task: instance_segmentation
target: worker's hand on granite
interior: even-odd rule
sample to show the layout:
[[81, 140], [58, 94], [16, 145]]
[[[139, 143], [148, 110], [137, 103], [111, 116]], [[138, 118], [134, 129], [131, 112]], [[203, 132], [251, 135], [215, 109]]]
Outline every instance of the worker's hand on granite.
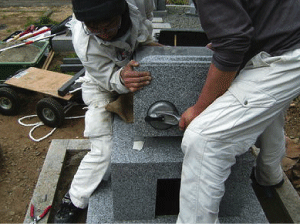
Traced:
[[164, 45], [157, 42], [153, 42], [155, 41], [148, 43], [147, 42], [146, 46], [158, 46], [163, 47]]
[[197, 107], [195, 106], [193, 106], [189, 108], [181, 115], [181, 118], [179, 122], [179, 129], [182, 131], [184, 131], [188, 126], [202, 111], [199, 111]]
[[139, 90], [145, 86], [150, 84], [151, 78], [150, 72], [144, 71], [135, 71], [134, 68], [139, 66], [139, 63], [133, 60], [131, 60], [122, 70], [120, 74], [123, 84], [132, 92]]

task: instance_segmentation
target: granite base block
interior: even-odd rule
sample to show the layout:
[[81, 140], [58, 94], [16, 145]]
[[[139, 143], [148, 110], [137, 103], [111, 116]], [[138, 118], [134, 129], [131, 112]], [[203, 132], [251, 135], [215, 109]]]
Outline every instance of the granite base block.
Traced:
[[160, 216], [155, 218], [151, 220], [115, 220], [113, 210], [113, 196], [112, 198], [113, 193], [111, 185], [111, 181], [106, 182], [102, 182], [94, 193], [90, 199], [88, 210], [86, 223], [88, 224], [113, 223], [175, 223], [178, 215]]
[[[86, 223], [88, 224], [113, 223], [169, 223], [171, 224], [176, 223], [177, 215], [173, 215], [157, 216], [151, 220], [115, 220], [113, 210], [113, 197], [112, 199], [113, 192], [111, 186], [111, 181], [107, 182], [102, 182], [98, 188], [94, 193], [90, 199]], [[268, 223], [268, 222], [260, 206], [257, 206], [257, 203], [251, 203], [250, 201], [249, 205], [238, 210], [242, 212], [238, 215], [225, 216], [220, 216], [219, 219], [220, 223]]]
[[[132, 149], [133, 143], [133, 124], [127, 124], [116, 117], [114, 123], [114, 128], [112, 160], [111, 171], [111, 184], [107, 185], [101, 184], [97, 192], [92, 196], [89, 207], [88, 219], [93, 223], [152, 222], [159, 223], [158, 218], [168, 218], [172, 217], [170, 222], [162, 221], [166, 223], [175, 223], [177, 213], [164, 215], [164, 214], [157, 215], [158, 202], [158, 191], [157, 183], [161, 180], [165, 180], [169, 181], [180, 178], [183, 155], [180, 147], [181, 141], [181, 137], [149, 137], [144, 139], [145, 143], [143, 148], [140, 152]], [[236, 158], [237, 162], [232, 168], [232, 172], [229, 178], [226, 182], [226, 191], [221, 203], [219, 216], [221, 222], [229, 222], [233, 223], [240, 222], [265, 223], [267, 220], [264, 213], [252, 188], [250, 178], [249, 178], [254, 161], [254, 157], [249, 151], [243, 155]], [[175, 203], [179, 204], [179, 194]], [[97, 217], [97, 210], [101, 213]]]
[[138, 49], [134, 56], [134, 60], [138, 61], [140, 65], [136, 70], [143, 71], [150, 71], [152, 78], [151, 84], [138, 91], [134, 95], [134, 104], [133, 108], [134, 114], [134, 134], [147, 137], [164, 136], [183, 136], [177, 125], [166, 130], [158, 130], [152, 127], [149, 123], [145, 122], [148, 110], [151, 105], [156, 102], [162, 100], [168, 101], [174, 104], [180, 114], [182, 114], [185, 110], [196, 102], [206, 79], [207, 72], [211, 63], [212, 53], [210, 50], [204, 47], [143, 47]]
[[138, 220], [153, 219], [155, 216], [156, 191], [158, 179], [169, 179], [180, 178], [181, 172], [181, 166], [183, 154], [180, 148], [181, 141], [181, 137], [149, 138], [145, 138], [143, 150], [139, 151], [133, 149], [133, 125], [124, 123], [116, 116], [114, 123], [113, 146], [111, 169], [112, 186], [113, 192], [114, 214], [114, 218], [118, 220]]

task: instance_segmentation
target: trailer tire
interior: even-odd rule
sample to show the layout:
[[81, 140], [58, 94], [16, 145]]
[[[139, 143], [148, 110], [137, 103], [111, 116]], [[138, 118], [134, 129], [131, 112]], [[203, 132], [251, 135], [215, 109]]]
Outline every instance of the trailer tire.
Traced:
[[19, 97], [15, 90], [12, 89], [8, 87], [1, 87], [0, 90], [0, 112], [1, 114], [10, 116], [18, 114], [19, 111], [21, 106]]
[[50, 127], [59, 127], [62, 125], [65, 118], [64, 110], [62, 105], [59, 102], [52, 98], [43, 98], [37, 103], [36, 107], [36, 111], [39, 118], [44, 124]]

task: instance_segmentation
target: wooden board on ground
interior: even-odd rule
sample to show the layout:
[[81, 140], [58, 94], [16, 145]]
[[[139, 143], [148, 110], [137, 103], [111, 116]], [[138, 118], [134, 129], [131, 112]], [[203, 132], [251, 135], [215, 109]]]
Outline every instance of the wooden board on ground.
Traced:
[[59, 96], [58, 93], [58, 89], [65, 83], [73, 77], [70, 75], [65, 74], [41, 69], [33, 67], [30, 67], [24, 71], [5, 81], [5, 83], [10, 85], [29, 90], [45, 94], [59, 98], [63, 99], [68, 100], [72, 97], [72, 94], [68, 94], [63, 97]]

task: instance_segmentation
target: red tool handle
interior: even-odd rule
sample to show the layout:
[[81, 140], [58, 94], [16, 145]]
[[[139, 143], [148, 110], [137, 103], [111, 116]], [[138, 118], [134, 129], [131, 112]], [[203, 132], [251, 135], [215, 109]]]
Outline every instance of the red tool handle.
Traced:
[[51, 29], [49, 28], [45, 29], [44, 29], [35, 33], [32, 33], [27, 36], [24, 36], [18, 39], [21, 41], [22, 40], [29, 39], [30, 38], [38, 35], [48, 31]]
[[34, 215], [34, 205], [31, 205], [30, 211], [30, 215], [33, 219]]
[[33, 41], [29, 41], [24, 44], [26, 45], [31, 44], [35, 42]]
[[33, 32], [34, 30], [35, 25], [34, 27], [34, 25], [30, 25], [25, 31], [19, 34], [19, 37], [21, 37], [30, 32]]
[[32, 36], [36, 36], [43, 33], [51, 30], [52, 29], [48, 28], [43, 30], [42, 30], [32, 34], [34, 35]]
[[51, 205], [47, 207], [44, 211], [39, 217], [42, 219], [49, 211], [52, 207]]

